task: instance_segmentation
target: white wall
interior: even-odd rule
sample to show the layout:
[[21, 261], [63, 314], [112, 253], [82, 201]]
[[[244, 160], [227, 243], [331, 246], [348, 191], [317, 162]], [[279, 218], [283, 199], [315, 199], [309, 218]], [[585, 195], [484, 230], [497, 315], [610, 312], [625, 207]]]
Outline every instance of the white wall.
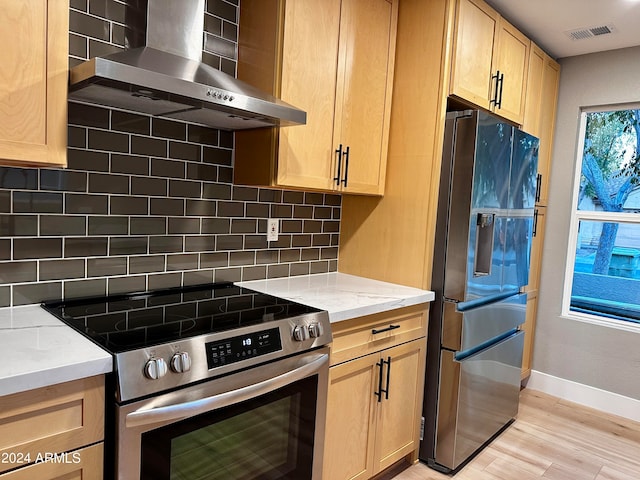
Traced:
[[618, 104], [640, 101], [640, 47], [560, 59], [561, 69], [560, 85], [544, 248], [533, 369], [546, 374], [640, 400], [640, 334], [581, 322], [561, 317], [561, 310], [573, 188], [568, 188], [568, 179], [574, 179], [580, 111], [580, 107]]

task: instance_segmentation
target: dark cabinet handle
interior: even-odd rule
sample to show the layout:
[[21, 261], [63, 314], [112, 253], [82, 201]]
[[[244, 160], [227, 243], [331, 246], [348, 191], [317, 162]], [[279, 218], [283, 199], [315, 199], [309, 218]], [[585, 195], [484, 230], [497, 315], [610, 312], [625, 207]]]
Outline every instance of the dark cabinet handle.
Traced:
[[376, 335], [377, 334], [393, 330], [400, 328], [400, 325], [390, 325], [390, 326], [383, 329], [378, 330], [376, 329], [372, 329], [372, 334]]
[[382, 394], [383, 368], [384, 362], [381, 358], [380, 361], [376, 363], [376, 365], [379, 369], [378, 384], [378, 391], [374, 392], [374, 394], [378, 399], [379, 404], [382, 400]]
[[[386, 361], [383, 359], [376, 363], [376, 365], [379, 369], [378, 376], [378, 391], [373, 393], [378, 399], [379, 404], [382, 400], [382, 393], [386, 394], [385, 395], [385, 399], [389, 398], [390, 372], [391, 361], [391, 357], [388, 357]], [[383, 378], [383, 372], [385, 363], [387, 365], [386, 380], [386, 388], [384, 389], [382, 388]]]
[[340, 184], [341, 171], [342, 159], [342, 144], [340, 144], [338, 149], [334, 150], [337, 156], [336, 164], [337, 162], [337, 173], [335, 177], [332, 179], [336, 182], [336, 186]]
[[541, 197], [542, 178], [542, 174], [537, 174], [536, 181], [536, 187], [535, 202], [539, 202]]
[[348, 178], [349, 162], [350, 148], [351, 147], [347, 146], [346, 151], [343, 152], [345, 161], [344, 176], [342, 180], [343, 185], [346, 187]]
[[499, 84], [500, 72], [498, 71], [500, 70], [496, 71], [496, 75], [492, 75], [490, 79], [495, 80], [494, 93], [493, 97], [490, 101], [490, 105], [492, 104], [497, 106], [498, 102]]
[[538, 214], [538, 209], [535, 209], [534, 212], [534, 220], [532, 233], [533, 237], [535, 237], [537, 236], [537, 232]]
[[504, 80], [504, 73], [501, 73], [498, 81], [499, 83], [499, 92], [498, 99], [496, 103], [497, 108], [501, 108]]

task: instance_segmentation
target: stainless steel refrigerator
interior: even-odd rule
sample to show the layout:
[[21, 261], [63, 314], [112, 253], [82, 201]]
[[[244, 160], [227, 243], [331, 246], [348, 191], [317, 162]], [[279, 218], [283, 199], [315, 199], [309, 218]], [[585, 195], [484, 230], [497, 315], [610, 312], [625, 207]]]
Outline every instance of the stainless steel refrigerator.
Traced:
[[536, 185], [538, 139], [517, 129], [490, 114], [474, 110], [447, 113], [438, 208], [432, 284], [436, 297], [430, 311], [427, 357], [427, 367], [423, 414], [425, 422], [419, 457], [437, 470], [448, 472], [456, 470], [513, 420], [518, 411], [521, 366], [524, 334], [518, 328], [525, 320], [527, 297], [523, 290], [528, 280]]

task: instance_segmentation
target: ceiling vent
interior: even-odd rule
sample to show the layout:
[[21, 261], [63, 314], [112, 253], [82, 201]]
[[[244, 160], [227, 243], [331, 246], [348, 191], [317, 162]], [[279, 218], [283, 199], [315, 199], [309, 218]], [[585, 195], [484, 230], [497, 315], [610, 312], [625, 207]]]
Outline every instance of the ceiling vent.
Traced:
[[584, 28], [563, 32], [573, 40], [581, 40], [585, 39], [604, 35], [608, 35], [617, 31], [613, 24], [609, 24], [607, 25], [603, 25], [586, 28]]

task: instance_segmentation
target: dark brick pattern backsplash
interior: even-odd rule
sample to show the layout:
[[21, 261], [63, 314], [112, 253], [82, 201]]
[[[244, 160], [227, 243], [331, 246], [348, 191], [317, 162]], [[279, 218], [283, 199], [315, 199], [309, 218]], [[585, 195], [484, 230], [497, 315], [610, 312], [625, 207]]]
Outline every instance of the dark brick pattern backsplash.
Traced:
[[[241, 186], [232, 184], [234, 134], [195, 125], [97, 107], [69, 103], [68, 169], [0, 167], [0, 306], [31, 304], [44, 300], [162, 288], [216, 281], [239, 281], [335, 271], [337, 267], [341, 206], [340, 195]], [[145, 0], [70, 0], [70, 67], [96, 55], [117, 51], [133, 43], [138, 33], [127, 26], [128, 8], [143, 9]], [[239, 0], [206, 0], [203, 61], [235, 75]], [[276, 243], [266, 241], [266, 218], [280, 218], [281, 235]]]

